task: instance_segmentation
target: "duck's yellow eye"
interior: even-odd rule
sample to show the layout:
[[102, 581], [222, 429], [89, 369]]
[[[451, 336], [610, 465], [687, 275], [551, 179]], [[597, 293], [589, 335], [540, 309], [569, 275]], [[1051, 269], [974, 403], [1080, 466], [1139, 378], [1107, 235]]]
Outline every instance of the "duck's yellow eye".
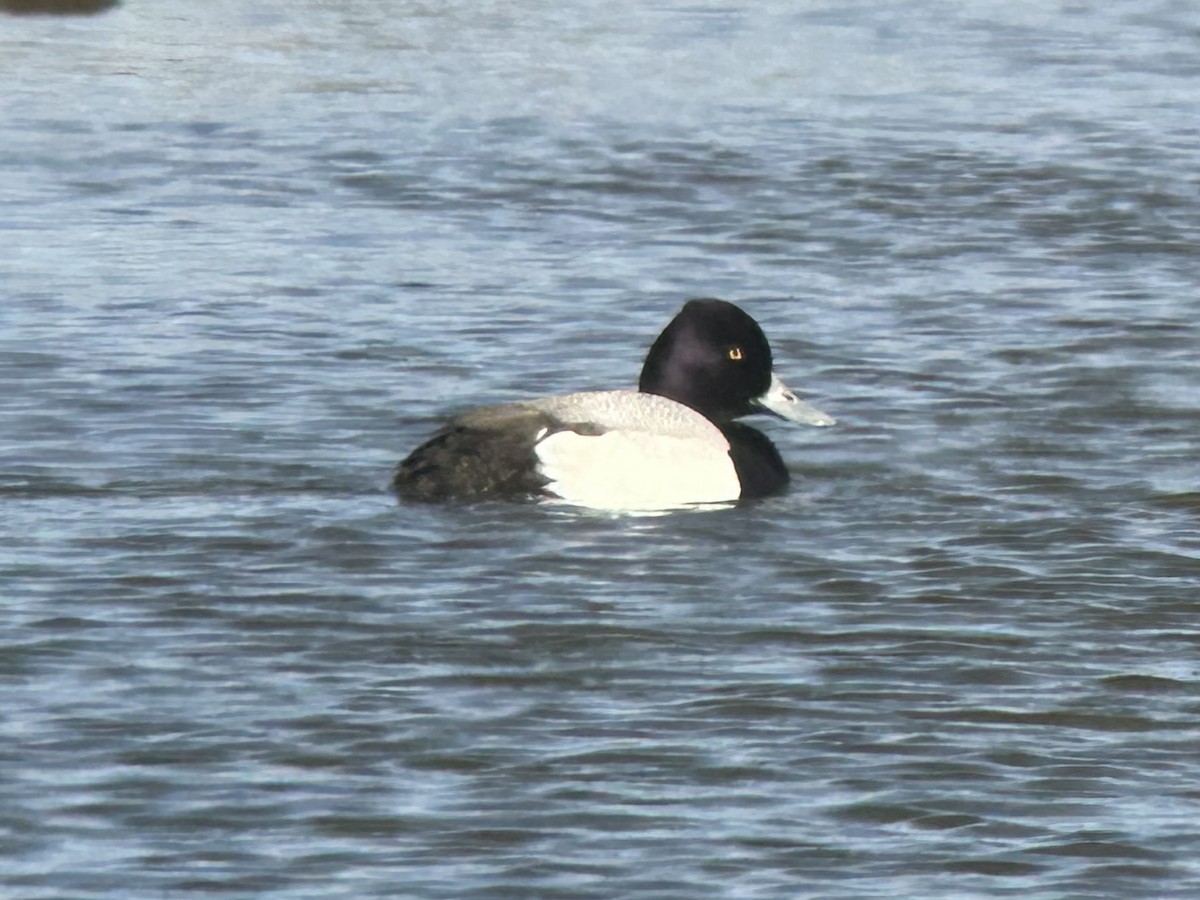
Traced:
[[733, 361], [739, 361], [743, 359], [743, 352], [740, 346], [732, 346], [727, 352], [728, 358]]

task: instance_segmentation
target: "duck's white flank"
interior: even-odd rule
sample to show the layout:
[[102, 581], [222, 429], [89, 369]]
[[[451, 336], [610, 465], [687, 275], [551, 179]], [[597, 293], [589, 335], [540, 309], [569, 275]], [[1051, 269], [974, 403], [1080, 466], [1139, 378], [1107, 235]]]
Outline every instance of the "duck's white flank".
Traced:
[[729, 444], [718, 428], [705, 417], [685, 406], [662, 397], [627, 390], [577, 394], [547, 398], [529, 404], [565, 422], [583, 425], [585, 433], [568, 430], [554, 432], [541, 439], [535, 447], [541, 473], [549, 480], [548, 490], [570, 503], [602, 510], [659, 510], [695, 504], [736, 500], [742, 489], [728, 452]]

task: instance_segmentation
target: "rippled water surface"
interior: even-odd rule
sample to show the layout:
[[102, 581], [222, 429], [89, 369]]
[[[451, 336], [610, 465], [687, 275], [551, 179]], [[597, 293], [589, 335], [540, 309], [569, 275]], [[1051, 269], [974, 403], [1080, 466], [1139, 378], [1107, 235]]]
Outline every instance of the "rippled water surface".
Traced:
[[[1188, 898], [1200, 895], [1200, 244], [1199, 13], [1187, 3], [616, 3], [127, 2], [99, 16], [0, 16], [0, 230], [0, 895], [13, 898], [233, 897], [309, 898]], [[633, 384], [646, 346], [688, 296], [737, 300], [764, 324], [784, 377], [840, 420], [832, 430], [764, 422], [796, 476], [790, 493], [735, 509], [620, 518], [533, 505], [402, 507], [385, 490], [392, 465], [450, 410], [485, 401]]]

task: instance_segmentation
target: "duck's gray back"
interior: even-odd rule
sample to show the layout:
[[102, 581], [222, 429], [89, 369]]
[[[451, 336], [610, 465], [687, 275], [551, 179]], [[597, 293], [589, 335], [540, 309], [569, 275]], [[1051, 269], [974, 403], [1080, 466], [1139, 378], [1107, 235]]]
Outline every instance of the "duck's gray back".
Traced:
[[586, 433], [602, 433], [611, 431], [646, 432], [666, 437], [706, 439], [727, 447], [727, 442], [718, 428], [701, 414], [679, 403], [657, 395], [630, 390], [586, 392], [542, 398], [514, 405], [545, 414], [563, 426], [575, 430], [572, 426], [588, 426]]

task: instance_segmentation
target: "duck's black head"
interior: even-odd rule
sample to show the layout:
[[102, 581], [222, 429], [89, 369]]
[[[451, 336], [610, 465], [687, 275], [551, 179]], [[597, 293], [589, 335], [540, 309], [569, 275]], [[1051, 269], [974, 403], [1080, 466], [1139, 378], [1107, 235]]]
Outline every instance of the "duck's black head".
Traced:
[[757, 411], [756, 401], [766, 394], [772, 383], [772, 355], [767, 339], [754, 319], [734, 304], [718, 299], [696, 299], [688, 302], [653, 343], [645, 360], [639, 382], [639, 391], [664, 396], [691, 407], [715, 422], [727, 421]]

